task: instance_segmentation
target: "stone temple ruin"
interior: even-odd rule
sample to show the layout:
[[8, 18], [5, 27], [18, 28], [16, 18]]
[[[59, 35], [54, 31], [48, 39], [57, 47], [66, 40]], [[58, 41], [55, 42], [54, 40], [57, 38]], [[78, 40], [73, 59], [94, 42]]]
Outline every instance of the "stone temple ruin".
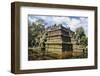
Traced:
[[75, 57], [80, 56], [82, 56], [83, 52], [83, 50], [82, 46], [77, 44], [77, 39], [76, 41], [74, 37], [75, 33], [76, 32], [71, 31], [70, 28], [65, 28], [64, 26], [60, 25], [58, 26], [53, 26], [47, 30], [48, 35], [47, 38], [47, 42], [45, 44], [46, 55], [53, 57], [57, 59], [63, 59]]
[[45, 29], [45, 33], [44, 34], [46, 36], [43, 36], [43, 34], [42, 35], [43, 37], [47, 37], [43, 39], [47, 39], [46, 40], [43, 44], [42, 46], [44, 45], [44, 47], [41, 47], [41, 46], [33, 48], [28, 48], [28, 59], [31, 60], [44, 60], [59, 59], [64, 59], [79, 58], [83, 58], [87, 56], [87, 53], [85, 53], [83, 48], [82, 45], [80, 45], [79, 41], [78, 43], [79, 39], [78, 41], [76, 37], [75, 39], [75, 32], [71, 31], [70, 28], [67, 28], [61, 25], [56, 25], [49, 27]]

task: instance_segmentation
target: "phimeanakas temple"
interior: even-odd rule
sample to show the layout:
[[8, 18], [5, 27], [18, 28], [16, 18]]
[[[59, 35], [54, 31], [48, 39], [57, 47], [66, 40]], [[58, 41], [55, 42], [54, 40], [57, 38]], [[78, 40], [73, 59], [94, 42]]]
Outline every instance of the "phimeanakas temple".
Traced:
[[46, 45], [46, 54], [48, 54], [48, 55], [59, 59], [70, 58], [76, 56], [82, 56], [83, 52], [83, 49], [81, 45], [77, 45], [77, 42], [74, 37], [75, 33], [74, 32], [69, 29], [71, 28], [66, 28], [61, 25], [57, 26], [54, 26], [48, 29], [48, 33]]
[[43, 50], [41, 46], [38, 48], [34, 48], [28, 49], [29, 56], [28, 54], [29, 61], [30, 60], [44, 60], [59, 59], [63, 59], [78, 58], [84, 58], [84, 55], [88, 56], [87, 55], [87, 54], [88, 53], [84, 54], [84, 50], [82, 46], [82, 45], [79, 44], [77, 40], [77, 38], [75, 38], [75, 32], [71, 31], [70, 28], [67, 28], [61, 25], [56, 25], [52, 26], [48, 28], [45, 29], [46, 33], [46, 43], [45, 41], [44, 46]]

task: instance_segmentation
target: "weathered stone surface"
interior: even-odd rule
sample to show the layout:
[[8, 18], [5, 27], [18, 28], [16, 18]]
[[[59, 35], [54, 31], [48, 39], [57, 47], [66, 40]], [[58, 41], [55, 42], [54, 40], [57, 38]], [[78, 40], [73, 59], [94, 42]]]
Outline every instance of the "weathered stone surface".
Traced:
[[48, 30], [48, 36], [46, 44], [46, 50], [48, 55], [53, 56], [57, 58], [70, 58], [74, 56], [78, 56], [82, 54], [83, 53], [83, 49], [78, 45], [76, 45], [76, 42], [74, 38], [73, 39], [74, 34], [75, 33], [68, 28], [66, 28], [62, 26], [56, 26], [54, 27], [53, 27], [49, 29]]

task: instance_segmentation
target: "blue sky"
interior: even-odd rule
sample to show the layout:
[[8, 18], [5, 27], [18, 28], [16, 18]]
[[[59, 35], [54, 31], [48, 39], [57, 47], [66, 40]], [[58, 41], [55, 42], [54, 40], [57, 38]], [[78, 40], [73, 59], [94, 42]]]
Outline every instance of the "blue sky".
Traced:
[[66, 27], [70, 27], [71, 30], [74, 31], [77, 29], [75, 28], [82, 27], [83, 27], [86, 35], [88, 35], [88, 17], [72, 16], [44, 16], [40, 15], [42, 16], [38, 15], [40, 16], [36, 15], [38, 16], [34, 15], [29, 15], [28, 18], [29, 22], [32, 23], [38, 20], [38, 19], [42, 19], [44, 22], [45, 24], [45, 28], [47, 26], [51, 26], [55, 24], [61, 24]]

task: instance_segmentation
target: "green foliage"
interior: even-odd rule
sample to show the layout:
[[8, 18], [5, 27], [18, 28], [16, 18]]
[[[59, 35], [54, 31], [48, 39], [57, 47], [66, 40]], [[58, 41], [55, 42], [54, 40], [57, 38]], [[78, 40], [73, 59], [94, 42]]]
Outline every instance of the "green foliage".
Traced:
[[88, 54], [87, 50], [88, 52], [88, 38], [85, 34], [84, 29], [81, 27], [80, 27], [76, 29], [76, 35], [75, 33], [76, 39], [78, 44], [82, 46], [83, 50], [83, 54], [82, 57], [86, 58], [88, 56], [87, 52]]
[[88, 44], [88, 38], [86, 36], [82, 36], [82, 38], [80, 40], [80, 44], [84, 46], [85, 48]]
[[81, 27], [80, 27], [76, 29], [76, 37], [77, 39], [81, 39], [83, 35], [84, 36], [85, 36], [84, 29]]
[[76, 29], [76, 33], [75, 36], [77, 37], [75, 37], [79, 44], [81, 44], [85, 49], [88, 44], [88, 39], [85, 34], [83, 27], [80, 27]]
[[31, 24], [32, 23], [29, 23], [28, 28], [28, 46], [31, 47], [36, 47], [40, 45], [40, 41], [45, 30], [44, 25], [44, 24], [43, 20], [40, 19], [35, 22]]

